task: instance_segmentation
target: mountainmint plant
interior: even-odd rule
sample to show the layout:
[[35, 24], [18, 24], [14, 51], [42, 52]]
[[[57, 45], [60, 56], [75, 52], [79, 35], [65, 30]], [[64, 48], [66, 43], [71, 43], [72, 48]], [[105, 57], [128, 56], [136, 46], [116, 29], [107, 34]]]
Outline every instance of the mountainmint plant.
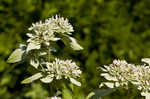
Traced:
[[108, 65], [108, 66], [106, 65], [102, 68], [100, 69], [104, 72], [100, 74], [102, 75], [100, 76], [102, 76], [107, 80], [106, 82], [102, 82], [100, 85], [100, 87], [106, 86], [110, 88], [115, 88], [122, 87], [128, 89], [130, 84], [136, 88], [140, 91], [142, 96], [145, 96], [145, 99], [150, 99], [150, 59], [148, 58], [143, 58], [142, 61], [143, 62], [147, 63], [145, 64], [140, 65], [130, 64], [128, 63], [124, 60], [114, 60], [112, 64]]
[[[76, 80], [76, 78], [80, 77], [81, 73], [82, 73], [79, 67], [76, 63], [71, 60], [65, 59], [67, 60], [62, 60], [55, 56], [51, 54], [56, 51], [56, 50], [55, 46], [57, 41], [62, 41], [66, 46], [70, 46], [73, 50], [81, 50], [83, 49], [77, 42], [75, 38], [71, 37], [72, 33], [73, 32], [74, 32], [72, 25], [68, 22], [68, 19], [63, 19], [65, 18], [56, 15], [56, 16], [45, 20], [44, 22], [41, 21], [34, 24], [29, 28], [30, 33], [26, 33], [29, 38], [26, 43], [27, 44], [20, 44], [19, 48], [18, 48], [12, 53], [8, 59], [8, 62], [11, 63], [21, 62], [26, 61], [30, 63], [30, 65], [34, 67], [38, 72], [31, 76], [32, 77], [27, 78], [20, 83], [25, 84], [27, 84], [39, 79], [41, 82], [46, 83], [52, 83], [53, 81], [56, 82], [57, 80], [61, 80], [66, 79], [70, 81], [72, 83], [78, 86], [81, 86], [81, 83]], [[61, 97], [57, 98], [57, 96], [54, 96], [49, 99], [61, 99]]]

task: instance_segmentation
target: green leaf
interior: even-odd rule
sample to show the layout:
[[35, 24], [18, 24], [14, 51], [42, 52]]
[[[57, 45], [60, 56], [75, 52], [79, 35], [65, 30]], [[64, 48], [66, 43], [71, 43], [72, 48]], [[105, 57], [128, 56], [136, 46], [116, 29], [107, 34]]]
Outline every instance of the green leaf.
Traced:
[[20, 48], [17, 49], [13, 52], [12, 53], [9, 57], [7, 61], [9, 63], [14, 63], [19, 62], [23, 59], [23, 55], [25, 51], [26, 50], [24, 50]]
[[100, 98], [105, 96], [115, 91], [117, 89], [115, 88], [108, 88], [110, 89], [97, 90], [95, 92], [91, 92], [88, 96], [91, 94], [92, 95], [94, 96], [90, 96], [92, 98], [85, 98], [88, 99], [100, 99]]
[[77, 81], [73, 78], [70, 78], [70, 81], [74, 84], [78, 86], [81, 86], [81, 83]]
[[31, 76], [32, 77], [27, 78], [20, 83], [24, 84], [27, 84], [32, 82], [42, 77], [43, 75], [41, 73], [37, 73]]
[[40, 49], [41, 45], [38, 43], [34, 42], [30, 42], [27, 47], [27, 52], [31, 51], [29, 50]]
[[49, 75], [45, 77], [41, 79], [40, 80], [44, 83], [51, 83], [53, 81], [53, 77], [50, 75]]

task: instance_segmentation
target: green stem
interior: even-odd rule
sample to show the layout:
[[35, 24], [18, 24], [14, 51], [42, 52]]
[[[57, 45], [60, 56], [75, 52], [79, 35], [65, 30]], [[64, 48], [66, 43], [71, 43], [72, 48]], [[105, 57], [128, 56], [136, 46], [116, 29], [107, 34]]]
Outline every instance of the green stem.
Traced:
[[50, 95], [53, 96], [53, 88], [51, 83], [49, 84], [50, 90]]
[[55, 95], [55, 91], [57, 90], [54, 89], [57, 89], [55, 81], [53, 81], [53, 82], [49, 84], [50, 90], [50, 95], [54, 96]]
[[39, 64], [42, 69], [43, 72], [45, 72], [45, 70], [43, 66], [41, 65], [43, 64]]
[[50, 50], [49, 46], [47, 51], [48, 55], [48, 62], [50, 62]]

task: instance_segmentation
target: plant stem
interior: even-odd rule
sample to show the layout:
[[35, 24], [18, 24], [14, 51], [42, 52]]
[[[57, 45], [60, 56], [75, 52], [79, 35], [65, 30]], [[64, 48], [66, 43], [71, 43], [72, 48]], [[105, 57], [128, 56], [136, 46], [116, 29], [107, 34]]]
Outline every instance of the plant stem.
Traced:
[[41, 67], [43, 72], [45, 72], [45, 70], [43, 66], [42, 65], [41, 63], [40, 66]]
[[131, 97], [132, 93], [132, 89], [130, 87], [127, 92], [126, 98], [124, 99], [133, 99]]
[[48, 55], [48, 62], [50, 62], [50, 50], [49, 46], [47, 51]]
[[52, 83], [49, 84], [50, 90], [50, 95], [54, 96], [53, 95], [53, 88]]

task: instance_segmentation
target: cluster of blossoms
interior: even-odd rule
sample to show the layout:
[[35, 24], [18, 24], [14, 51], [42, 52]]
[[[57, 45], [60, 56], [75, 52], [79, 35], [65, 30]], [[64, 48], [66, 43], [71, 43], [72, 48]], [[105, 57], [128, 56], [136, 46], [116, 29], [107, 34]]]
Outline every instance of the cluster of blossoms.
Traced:
[[32, 25], [29, 29], [29, 30], [34, 33], [27, 33], [27, 36], [30, 37], [27, 41], [27, 42], [32, 43], [38, 45], [42, 44], [42, 43], [46, 45], [50, 45], [50, 41], [57, 41], [61, 39], [62, 38], [56, 37], [56, 33], [57, 34], [69, 35], [73, 33], [70, 33], [74, 31], [72, 26], [68, 21], [68, 19], [64, 19], [63, 17], [60, 17], [56, 15], [56, 16], [45, 20], [45, 22], [43, 22], [41, 21], [34, 24], [32, 24]]
[[78, 66], [77, 66], [75, 62], [72, 62], [72, 60], [68, 60], [64, 61], [65, 60], [60, 60], [56, 58], [55, 61], [51, 62], [53, 63], [47, 62], [46, 61], [46, 65], [47, 69], [45, 69], [46, 71], [45, 70], [46, 74], [47, 72], [46, 77], [42, 78], [41, 81], [45, 83], [50, 83], [54, 78], [59, 80], [60, 79], [64, 78], [67, 79], [69, 78], [71, 82], [79, 86], [81, 85], [80, 82], [76, 81], [74, 78], [80, 77], [81, 71]]
[[65, 78], [72, 77], [73, 78], [80, 77], [81, 72], [79, 68], [76, 64], [77, 63], [70, 61], [72, 60], [65, 60], [67, 61], [61, 60], [60, 60], [56, 58], [54, 62], [53, 60], [53, 63], [49, 63], [47, 62], [46, 64], [47, 68], [47, 72], [50, 74], [54, 74], [57, 80], [58, 79], [62, 79], [63, 75]]
[[77, 63], [70, 61], [72, 60], [61, 60], [57, 58], [55, 58], [55, 60], [52, 58], [51, 58], [53, 50], [52, 49], [52, 48], [56, 49], [53, 43], [59, 40], [61, 40], [64, 44], [68, 46], [68, 45], [74, 50], [81, 50], [83, 49], [77, 42], [75, 38], [71, 37], [72, 32], [74, 32], [72, 25], [68, 22], [68, 19], [63, 19], [65, 18], [56, 15], [56, 16], [45, 20], [44, 22], [41, 21], [34, 24], [29, 28], [30, 33], [26, 33], [29, 38], [27, 41], [27, 43], [22, 45], [11, 54], [8, 60], [9, 63], [12, 63], [19, 62], [25, 59], [29, 59], [31, 66], [32, 66], [40, 72], [37, 73], [26, 79], [21, 82], [24, 83], [30, 83], [34, 81], [35, 80], [40, 79], [42, 82], [47, 83], [51, 83], [54, 79], [57, 80], [65, 78], [63, 79], [68, 79], [74, 84], [78, 86], [81, 86], [81, 83], [75, 80], [78, 77], [80, 77], [81, 72], [79, 68], [76, 64]]
[[105, 85], [110, 88], [118, 87], [122, 86], [123, 87], [128, 88], [128, 85], [131, 84], [137, 87], [137, 89], [141, 91], [141, 95], [146, 96], [147, 93], [149, 93], [150, 89], [150, 59], [146, 58], [142, 59], [142, 62], [144, 62], [148, 64], [147, 66], [146, 64], [140, 65], [129, 64], [124, 60], [114, 60], [113, 63], [108, 66], [103, 66], [105, 67], [100, 69], [104, 72], [100, 74], [102, 75], [100, 76], [102, 76], [109, 81], [105, 82], [104, 82], [100, 84], [100, 88], [101, 87]]
[[66, 42], [70, 44], [71, 48], [73, 48], [75, 50], [79, 50], [83, 49], [76, 41], [73, 37], [69, 36], [74, 32], [72, 25], [68, 22], [68, 19], [64, 19], [63, 17], [60, 17], [56, 15], [56, 16], [45, 20], [44, 22], [41, 21], [34, 24], [32, 24], [32, 26], [28, 29], [32, 32], [31, 33], [27, 33], [27, 36], [30, 38], [26, 41], [28, 42], [27, 51], [30, 51], [32, 49], [40, 49], [42, 44], [47, 45], [45, 46], [50, 46], [50, 42], [52, 41], [56, 41], [61, 40], [64, 42]]

